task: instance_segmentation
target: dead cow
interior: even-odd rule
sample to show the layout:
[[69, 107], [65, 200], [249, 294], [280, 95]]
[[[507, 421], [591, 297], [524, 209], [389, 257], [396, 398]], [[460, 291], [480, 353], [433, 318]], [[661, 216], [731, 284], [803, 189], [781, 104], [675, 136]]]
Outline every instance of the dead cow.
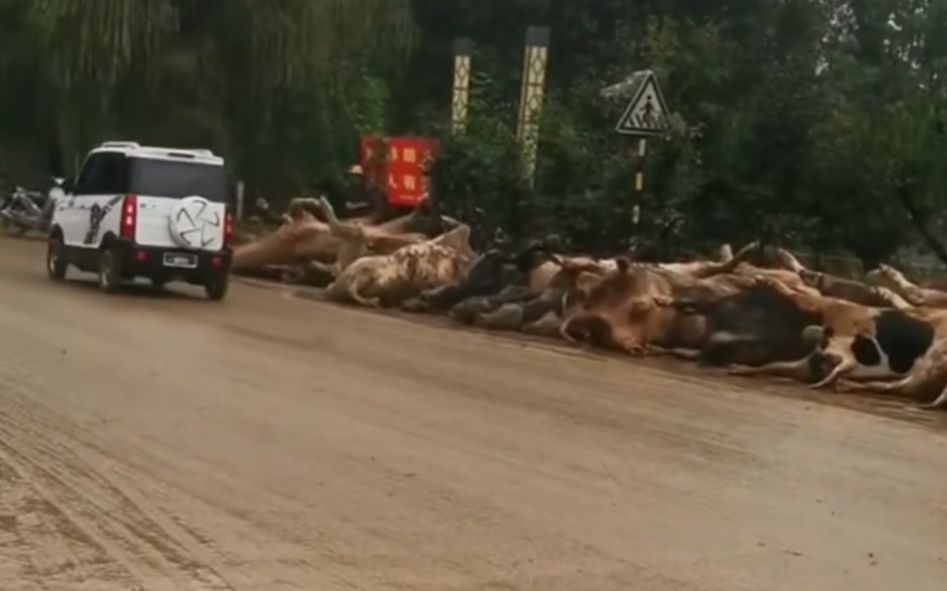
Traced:
[[370, 307], [395, 306], [427, 290], [457, 282], [465, 276], [475, 256], [469, 244], [470, 226], [462, 225], [435, 239], [402, 248], [390, 255], [379, 255], [360, 258], [343, 270], [326, 292], [327, 298], [337, 301], [349, 301]]
[[566, 319], [561, 328], [562, 337], [571, 342], [586, 342], [602, 348], [624, 351], [633, 355], [645, 354], [651, 346], [666, 348], [698, 348], [704, 333], [703, 319], [697, 316], [682, 315], [668, 304], [672, 301], [673, 287], [666, 274], [654, 268], [635, 267], [626, 260], [619, 259], [617, 272], [605, 278], [579, 307]]
[[[733, 293], [720, 296], [710, 292], [695, 295], [693, 291], [686, 291], [676, 297], [672, 304], [683, 313], [703, 316], [706, 320], [705, 340], [698, 351], [672, 351], [677, 356], [697, 360], [706, 365], [722, 367], [739, 365], [754, 368], [778, 362], [798, 361], [813, 354], [821, 340], [821, 331], [808, 330], [811, 326], [820, 324], [821, 316], [802, 311], [792, 299], [764, 285], [753, 285]], [[800, 379], [807, 378], [808, 368], [800, 368]]]
[[327, 204], [312, 198], [298, 198], [291, 201], [281, 227], [268, 235], [234, 249], [233, 266], [235, 271], [250, 271], [270, 265], [288, 265], [316, 261], [329, 265], [336, 264], [341, 255], [344, 264], [354, 261], [367, 251], [373, 254], [388, 254], [407, 244], [416, 243], [440, 235], [442, 231], [456, 226], [455, 220], [435, 215], [428, 201], [423, 202], [411, 214], [377, 225], [371, 224], [372, 218], [350, 219], [340, 223], [332, 214], [333, 227], [327, 214]]
[[807, 358], [789, 362], [771, 364], [756, 368], [734, 368], [734, 372], [743, 375], [781, 375], [792, 377], [814, 373], [824, 376], [812, 387], [817, 388], [833, 385], [841, 378], [860, 381], [900, 379], [910, 374], [921, 360], [931, 352], [937, 340], [947, 335], [947, 323], [935, 314], [921, 310], [907, 311], [888, 308], [873, 308], [838, 299], [798, 293], [777, 282], [769, 281], [767, 286], [793, 301], [802, 313], [813, 319], [820, 319], [819, 327], [821, 343], [817, 351]]
[[947, 407], [947, 338], [936, 338], [933, 345], [904, 379], [892, 381], [860, 382], [841, 380], [838, 385], [840, 390], [881, 393], [901, 396], [915, 400], [923, 410], [935, 410]]
[[299, 211], [296, 218], [290, 218], [277, 230], [252, 242], [235, 248], [233, 256], [233, 268], [235, 272], [255, 270], [270, 265], [289, 265], [313, 260], [329, 264], [335, 261], [341, 244], [340, 240], [332, 236], [329, 227], [307, 211]]
[[[498, 248], [491, 249], [476, 259], [466, 275], [462, 279], [455, 283], [424, 292], [417, 298], [407, 303], [408, 311], [449, 311], [463, 302], [476, 300], [487, 302], [512, 288], [523, 294], [518, 299], [526, 298], [534, 283], [548, 283], [544, 277], [548, 254], [546, 245], [540, 243], [531, 245], [518, 252], [511, 252]], [[512, 301], [507, 296], [502, 301]]]
[[[583, 302], [588, 295], [604, 280], [605, 274], [594, 264], [590, 266], [581, 261], [557, 258], [560, 269], [552, 279], [547, 282], [545, 288], [537, 294], [532, 291], [539, 283], [530, 279], [525, 288], [509, 288], [492, 298], [466, 300], [451, 310], [451, 316], [465, 322], [471, 322], [479, 327], [493, 330], [518, 331], [537, 336], [559, 337], [563, 318]], [[540, 272], [545, 272], [540, 265]]]
[[424, 234], [414, 233], [392, 233], [391, 228], [401, 228], [404, 224], [403, 220], [396, 220], [380, 226], [370, 226], [360, 222], [344, 222], [339, 220], [331, 204], [326, 197], [314, 201], [314, 205], [325, 219], [331, 233], [340, 243], [335, 266], [336, 275], [340, 273], [360, 258], [374, 254], [391, 254], [404, 247], [423, 242], [427, 239]]

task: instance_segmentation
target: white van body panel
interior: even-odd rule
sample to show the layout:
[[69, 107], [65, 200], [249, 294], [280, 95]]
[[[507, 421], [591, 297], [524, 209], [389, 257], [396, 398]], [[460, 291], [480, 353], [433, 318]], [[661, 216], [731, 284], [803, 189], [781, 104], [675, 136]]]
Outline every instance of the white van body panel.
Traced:
[[[132, 193], [65, 194], [57, 203], [52, 222], [62, 230], [64, 245], [77, 248], [99, 249], [107, 235], [119, 236], [125, 198], [130, 194], [136, 198], [134, 244], [149, 247], [217, 252], [225, 249], [226, 203], [209, 195], [140, 195]], [[207, 150], [190, 150], [142, 146], [133, 142], [107, 142], [90, 152], [83, 167], [84, 174], [90, 159], [98, 155], [115, 155], [145, 163], [150, 162], [178, 165], [177, 171], [184, 171], [191, 167], [214, 167], [214, 174], [223, 175], [224, 160]], [[126, 182], [135, 184], [130, 177]]]
[[137, 222], [135, 240], [138, 245], [173, 248], [185, 248], [191, 250], [219, 251], [224, 249], [226, 204], [210, 202], [199, 196], [200, 202], [182, 204], [182, 200], [140, 195], [137, 198]]

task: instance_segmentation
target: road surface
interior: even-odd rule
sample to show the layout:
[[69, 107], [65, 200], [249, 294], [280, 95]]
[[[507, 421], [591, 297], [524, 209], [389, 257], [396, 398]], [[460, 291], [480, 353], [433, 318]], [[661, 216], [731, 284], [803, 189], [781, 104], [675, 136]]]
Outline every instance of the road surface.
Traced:
[[676, 590], [943, 590], [947, 584], [947, 447], [943, 417], [841, 407], [758, 382], [720, 380], [681, 366], [641, 365], [285, 297], [278, 292], [240, 285], [222, 305], [178, 292], [156, 298], [143, 291], [107, 298], [85, 283], [52, 284], [43, 276], [42, 244], [0, 241], [0, 578], [4, 591], [223, 590], [430, 590], [653, 591]]

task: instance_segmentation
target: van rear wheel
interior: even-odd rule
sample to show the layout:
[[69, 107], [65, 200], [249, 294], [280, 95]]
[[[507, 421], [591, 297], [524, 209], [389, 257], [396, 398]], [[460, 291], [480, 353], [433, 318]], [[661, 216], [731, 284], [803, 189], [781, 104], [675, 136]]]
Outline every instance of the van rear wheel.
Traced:
[[47, 254], [47, 271], [49, 278], [55, 281], [61, 281], [65, 279], [69, 265], [63, 257], [63, 247], [61, 238], [57, 237], [50, 237], [48, 241]]
[[99, 258], [98, 281], [99, 288], [102, 292], [111, 294], [116, 292], [120, 286], [121, 280], [121, 274], [117, 252], [113, 249], [105, 249], [100, 252]]
[[221, 274], [212, 275], [206, 280], [204, 285], [206, 294], [209, 299], [213, 301], [220, 301], [225, 298], [229, 287], [229, 277], [227, 273], [219, 273]]

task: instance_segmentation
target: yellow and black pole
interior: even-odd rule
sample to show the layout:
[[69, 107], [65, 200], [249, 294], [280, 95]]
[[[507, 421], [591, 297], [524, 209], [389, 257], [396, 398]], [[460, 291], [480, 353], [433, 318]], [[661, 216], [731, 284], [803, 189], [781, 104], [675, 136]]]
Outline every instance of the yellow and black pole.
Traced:
[[543, 104], [550, 37], [550, 28], [531, 26], [527, 30], [519, 111], [517, 125], [517, 136], [521, 149], [521, 160], [524, 182], [530, 189], [534, 187], [541, 116]]
[[632, 222], [636, 232], [640, 226], [641, 218], [641, 211], [644, 200], [644, 173], [645, 161], [647, 153], [647, 140], [644, 136], [638, 139], [633, 155], [634, 187], [634, 195], [632, 215]]
[[466, 131], [469, 107], [469, 96], [471, 77], [471, 62], [473, 50], [473, 44], [471, 40], [462, 38], [455, 41], [454, 48], [454, 72], [452, 102], [452, 114], [451, 121], [453, 134], [461, 135]]

